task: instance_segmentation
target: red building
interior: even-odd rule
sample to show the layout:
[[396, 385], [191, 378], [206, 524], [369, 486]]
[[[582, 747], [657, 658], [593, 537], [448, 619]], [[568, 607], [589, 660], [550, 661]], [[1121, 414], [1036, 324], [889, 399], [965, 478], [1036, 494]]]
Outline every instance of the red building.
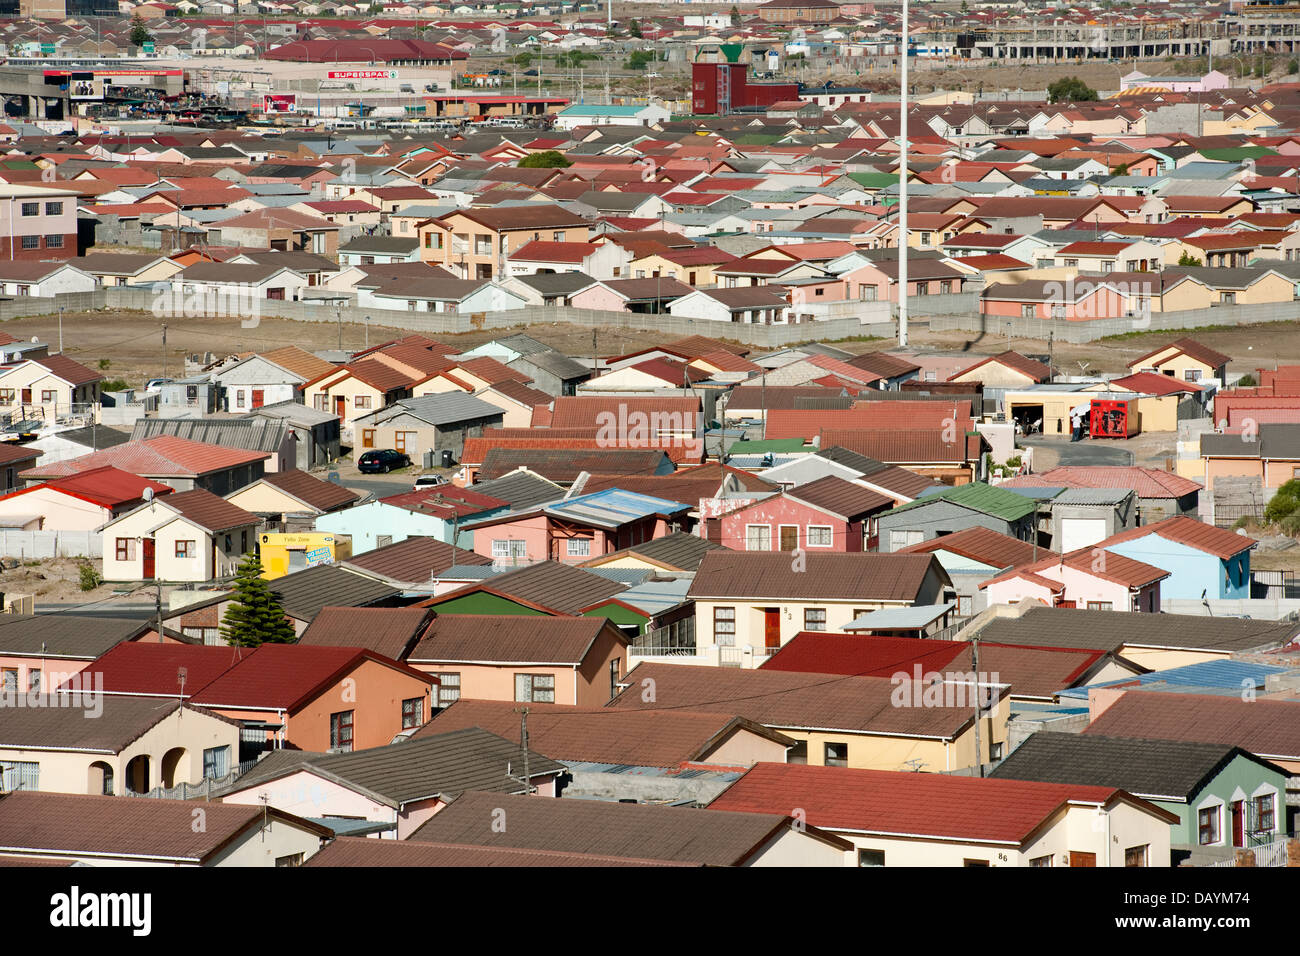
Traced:
[[692, 89], [692, 112], [697, 115], [725, 115], [742, 108], [767, 108], [779, 102], [799, 99], [799, 85], [793, 82], [750, 84], [749, 79], [749, 64], [735, 61], [739, 56], [740, 45], [723, 45], [721, 51], [726, 60], [722, 62], [695, 62], [693, 66]]

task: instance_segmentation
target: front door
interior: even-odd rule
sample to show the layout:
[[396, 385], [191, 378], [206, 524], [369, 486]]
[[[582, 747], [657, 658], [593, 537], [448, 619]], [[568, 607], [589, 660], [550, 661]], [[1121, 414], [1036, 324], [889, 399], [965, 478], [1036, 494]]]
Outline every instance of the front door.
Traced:
[[346, 413], [346, 396], [335, 396], [335, 413], [341, 422], [345, 421]]
[[796, 550], [798, 546], [798, 526], [781, 525], [779, 529], [780, 546], [780, 550], [784, 552], [790, 552]]
[[1231, 805], [1232, 843], [1233, 847], [1241, 847], [1245, 846], [1244, 839], [1244, 801], [1235, 801]]
[[765, 638], [765, 647], [772, 649], [779, 648], [781, 643], [780, 636], [780, 608], [764, 608], [765, 622], [764, 634]]
[[22, 404], [27, 405], [32, 403], [32, 388], [21, 388], [21, 400]]
[[1096, 867], [1096, 854], [1091, 852], [1070, 851], [1069, 856], [1069, 863], [1070, 867]]
[[155, 578], [155, 541], [151, 538], [145, 538], [142, 542], [143, 574], [143, 578], [147, 580]]
[[264, 389], [252, 389], [252, 402], [251, 407], [255, 409], [260, 408], [264, 406]]

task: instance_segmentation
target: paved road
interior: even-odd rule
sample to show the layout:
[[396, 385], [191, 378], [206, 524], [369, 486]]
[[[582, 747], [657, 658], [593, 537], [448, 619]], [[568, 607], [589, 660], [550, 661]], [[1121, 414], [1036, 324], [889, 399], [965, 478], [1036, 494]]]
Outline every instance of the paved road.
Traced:
[[1073, 443], [1065, 439], [1043, 438], [1039, 437], [1027, 438], [1020, 437], [1018, 443], [1035, 448], [1034, 470], [1040, 472], [1058, 466], [1128, 466], [1134, 464], [1134, 456], [1131, 452], [1115, 442], [1104, 439], [1087, 439]]

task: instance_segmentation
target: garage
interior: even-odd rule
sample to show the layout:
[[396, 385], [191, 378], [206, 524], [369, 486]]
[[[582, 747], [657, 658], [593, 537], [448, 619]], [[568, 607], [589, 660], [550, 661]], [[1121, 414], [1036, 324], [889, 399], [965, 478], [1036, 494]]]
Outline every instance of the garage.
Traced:
[[1077, 549], [1089, 547], [1107, 538], [1106, 523], [1105, 518], [1062, 518], [1061, 523], [1061, 544], [1059, 549], [1061, 553], [1068, 553]]

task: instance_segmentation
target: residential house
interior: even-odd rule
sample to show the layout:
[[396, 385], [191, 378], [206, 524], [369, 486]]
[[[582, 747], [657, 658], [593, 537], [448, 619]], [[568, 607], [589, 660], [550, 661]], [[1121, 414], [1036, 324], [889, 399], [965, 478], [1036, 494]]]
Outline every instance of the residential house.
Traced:
[[155, 497], [107, 522], [102, 528], [104, 579], [111, 581], [137, 581], [204, 582], [233, 574], [243, 557], [254, 549], [261, 518], [203, 489], [195, 489]]
[[724, 514], [719, 520], [721, 533], [717, 543], [734, 550], [757, 551], [786, 551], [824, 549], [840, 552], [874, 551], [878, 545], [874, 517], [893, 508], [893, 499], [834, 475], [789, 488], [780, 494], [767, 497]]
[[1019, 566], [981, 583], [979, 588], [986, 591], [989, 604], [1018, 604], [1026, 599], [1037, 600], [1051, 607], [1085, 607], [1090, 610], [1112, 610], [1157, 613], [1160, 609], [1161, 585], [1171, 574], [1164, 569], [1105, 550], [1098, 546], [1059, 555], [1052, 555], [1036, 562]]
[[1118, 533], [1098, 543], [1097, 548], [1166, 569], [1170, 574], [1161, 584], [1161, 600], [1181, 598], [1201, 599], [1206, 593], [1215, 598], [1242, 598], [1250, 596], [1250, 552], [1258, 543], [1255, 539], [1180, 515]]
[[354, 449], [354, 456], [361, 456], [367, 449], [390, 448], [406, 454], [419, 464], [428, 453], [449, 452], [453, 461], [460, 459], [466, 438], [482, 436], [485, 427], [503, 425], [504, 412], [493, 403], [459, 392], [448, 392], [401, 399], [386, 407], [355, 418], [353, 422], [354, 432], [361, 437]]
[[297, 469], [285, 469], [267, 475], [225, 497], [228, 502], [258, 516], [267, 531], [312, 530], [316, 519], [323, 515], [345, 509], [359, 500], [360, 495], [334, 482], [324, 480]]
[[417, 225], [422, 258], [426, 261], [441, 265], [464, 279], [489, 279], [507, 274], [507, 263], [514, 253], [530, 242], [544, 240], [554, 242], [586, 242], [588, 235], [588, 222], [558, 205], [547, 203], [477, 209], [462, 209]]
[[39, 531], [96, 531], [108, 521], [143, 503], [147, 494], [159, 496], [174, 492], [169, 486], [134, 475], [111, 466], [97, 468], [24, 488], [0, 497], [0, 526]]
[[31, 481], [58, 479], [108, 465], [169, 486], [178, 491], [204, 489], [216, 495], [224, 495], [262, 477], [265, 462], [270, 456], [265, 452], [223, 448], [171, 435], [161, 435], [137, 441], [128, 441], [84, 455], [41, 464], [20, 473], [19, 478]]
[[1035, 499], [997, 486], [974, 483], [943, 489], [923, 496], [877, 517], [881, 551], [897, 551], [931, 539], [975, 527], [983, 527], [1020, 540], [1033, 542], [1036, 534], [1038, 507]]
[[8, 413], [12, 422], [37, 418], [52, 422], [59, 418], [74, 415], [97, 417], [102, 375], [61, 354], [28, 359], [0, 369], [0, 414]]
[[468, 550], [474, 539], [474, 532], [464, 526], [471, 517], [496, 515], [507, 510], [507, 502], [478, 493], [475, 489], [441, 485], [382, 498], [318, 517], [315, 522], [315, 530], [350, 537], [354, 556], [391, 545], [414, 536], [427, 536]]

